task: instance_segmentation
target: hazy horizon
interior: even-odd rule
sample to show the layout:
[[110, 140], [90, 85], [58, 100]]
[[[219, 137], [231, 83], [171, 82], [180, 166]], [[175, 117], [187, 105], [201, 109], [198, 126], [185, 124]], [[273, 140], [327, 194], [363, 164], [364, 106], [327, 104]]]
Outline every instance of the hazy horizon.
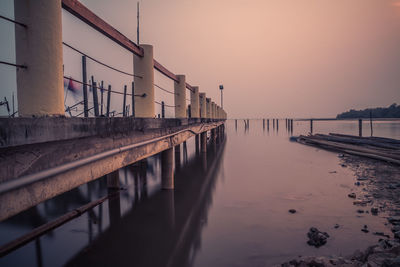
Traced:
[[[219, 83], [224, 85], [224, 107], [230, 117], [333, 117], [346, 110], [381, 106], [386, 107], [393, 103], [399, 103], [400, 65], [400, 0], [352, 0], [348, 1], [308, 0], [301, 1], [277, 0], [192, 1], [174, 0], [169, 1], [153, 0], [140, 0], [141, 13], [140, 42], [153, 45], [155, 58], [175, 74], [185, 74], [187, 82], [198, 87], [219, 105], [220, 101]], [[136, 42], [136, 1], [126, 0], [113, 1], [97, 0], [81, 0], [83, 4], [131, 39]], [[84, 23], [63, 12], [63, 38], [84, 50], [116, 66], [132, 71], [131, 59], [126, 52], [104, 53], [105, 46], [93, 44], [97, 34], [86, 30], [87, 40], [79, 33], [71, 33], [73, 28], [87, 28]], [[64, 61], [68, 65], [71, 61], [64, 51]], [[0, 77], [8, 75], [2, 65]], [[172, 88], [173, 84], [165, 80], [165, 86]], [[12, 1], [1, 6], [11, 5]]]

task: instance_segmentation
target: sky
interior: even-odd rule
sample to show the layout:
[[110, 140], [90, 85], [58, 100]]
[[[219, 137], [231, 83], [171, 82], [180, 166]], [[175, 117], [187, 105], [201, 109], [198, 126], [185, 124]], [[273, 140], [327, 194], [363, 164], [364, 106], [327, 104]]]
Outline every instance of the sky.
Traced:
[[[154, 58], [176, 74], [185, 74], [188, 83], [198, 87], [220, 105], [219, 85], [224, 84], [224, 107], [230, 118], [295, 117], [333, 117], [346, 110], [389, 105], [400, 101], [400, 0], [200, 0], [140, 0], [140, 43], [154, 45]], [[108, 63], [128, 71], [133, 71], [131, 54], [111, 42], [63, 10], [63, 40]], [[86, 6], [136, 43], [136, 0], [81, 0]], [[123, 84], [129, 84], [130, 79], [93, 65], [88, 72], [122, 90]], [[79, 77], [80, 56], [64, 47], [64, 60], [66, 75]], [[157, 73], [155, 82], [172, 91], [174, 83]], [[173, 97], [158, 91], [156, 99], [172, 102]], [[11, 8], [3, 3], [0, 7], [1, 14]], [[4, 68], [0, 68], [0, 77], [5, 76]], [[12, 56], [14, 51], [5, 56]]]

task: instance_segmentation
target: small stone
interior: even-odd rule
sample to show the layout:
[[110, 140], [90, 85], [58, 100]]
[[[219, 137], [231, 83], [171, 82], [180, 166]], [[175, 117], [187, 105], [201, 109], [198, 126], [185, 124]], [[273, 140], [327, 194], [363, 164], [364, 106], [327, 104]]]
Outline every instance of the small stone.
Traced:
[[389, 189], [396, 189], [396, 186], [392, 184], [391, 184], [386, 188]]
[[379, 210], [377, 207], [371, 207], [371, 214], [376, 215], [378, 214]]
[[341, 167], [346, 168], [348, 166], [345, 164], [341, 164]]
[[330, 171], [329, 173], [333, 174], [338, 172], [336, 171]]
[[389, 217], [388, 220], [389, 222], [396, 225], [400, 224], [400, 216], [392, 216], [394, 217]]
[[360, 213], [364, 213], [364, 210], [358, 209], [357, 212]]
[[337, 229], [341, 226], [339, 224], [335, 224], [334, 227], [336, 229]]
[[381, 236], [389, 238], [390, 236], [385, 234], [384, 232], [375, 232], [372, 234], [379, 236]]
[[338, 154], [339, 159], [340, 158], [342, 158], [346, 155], [342, 154]]
[[400, 225], [396, 225], [394, 226], [393, 226], [391, 230], [392, 232], [396, 232], [400, 231]]
[[360, 186], [362, 184], [358, 181], [356, 182], [355, 183], [356, 186]]
[[369, 179], [366, 177], [358, 177], [357, 180], [360, 181], [364, 181]]
[[317, 229], [318, 228], [313, 227], [312, 226], [307, 234], [307, 235], [309, 239], [307, 242], [310, 246], [320, 247], [321, 246], [327, 243], [327, 238], [329, 238], [329, 234], [325, 233], [327, 232], [322, 232]]
[[350, 198], [356, 198], [356, 194], [353, 192], [354, 193], [349, 193], [348, 196]]
[[369, 230], [365, 228], [364, 228], [360, 230], [363, 232], [366, 233], [370, 232], [369, 231]]
[[295, 209], [290, 209], [289, 212], [293, 214], [297, 212]]

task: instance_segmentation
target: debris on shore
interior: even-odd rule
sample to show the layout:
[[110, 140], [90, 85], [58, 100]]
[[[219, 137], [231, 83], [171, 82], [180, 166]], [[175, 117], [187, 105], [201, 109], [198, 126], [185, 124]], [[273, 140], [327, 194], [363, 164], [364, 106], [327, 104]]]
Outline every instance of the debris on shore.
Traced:
[[[371, 158], [395, 164], [400, 165], [400, 140], [378, 137], [362, 137], [331, 133], [328, 135], [322, 134], [318, 134], [306, 136], [301, 135], [297, 138], [297, 142], [308, 145], [315, 146], [348, 154]], [[342, 162], [342, 167], [347, 167], [347, 165]]]

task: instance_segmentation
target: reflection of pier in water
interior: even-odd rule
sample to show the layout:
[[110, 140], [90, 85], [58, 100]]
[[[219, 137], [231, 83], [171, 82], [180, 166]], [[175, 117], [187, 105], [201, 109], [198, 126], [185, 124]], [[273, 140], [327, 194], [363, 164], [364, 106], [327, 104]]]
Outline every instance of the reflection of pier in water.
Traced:
[[[110, 227], [98, 236], [85, 248], [66, 264], [70, 266], [111, 265], [122, 266], [128, 263], [139, 266], [187, 266], [191, 262], [201, 243], [200, 237], [202, 226], [207, 222], [207, 212], [212, 200], [212, 193], [215, 185], [217, 172], [220, 166], [225, 141], [218, 145], [211, 143], [207, 154], [199, 154], [176, 171], [175, 190], [160, 191], [144, 201], [137, 202], [132, 209], [121, 217], [119, 196], [109, 199]], [[135, 203], [139, 195], [136, 189], [140, 188], [141, 199], [146, 197], [145, 167], [136, 165], [131, 168], [135, 183]], [[136, 186], [140, 182], [142, 186]]]

